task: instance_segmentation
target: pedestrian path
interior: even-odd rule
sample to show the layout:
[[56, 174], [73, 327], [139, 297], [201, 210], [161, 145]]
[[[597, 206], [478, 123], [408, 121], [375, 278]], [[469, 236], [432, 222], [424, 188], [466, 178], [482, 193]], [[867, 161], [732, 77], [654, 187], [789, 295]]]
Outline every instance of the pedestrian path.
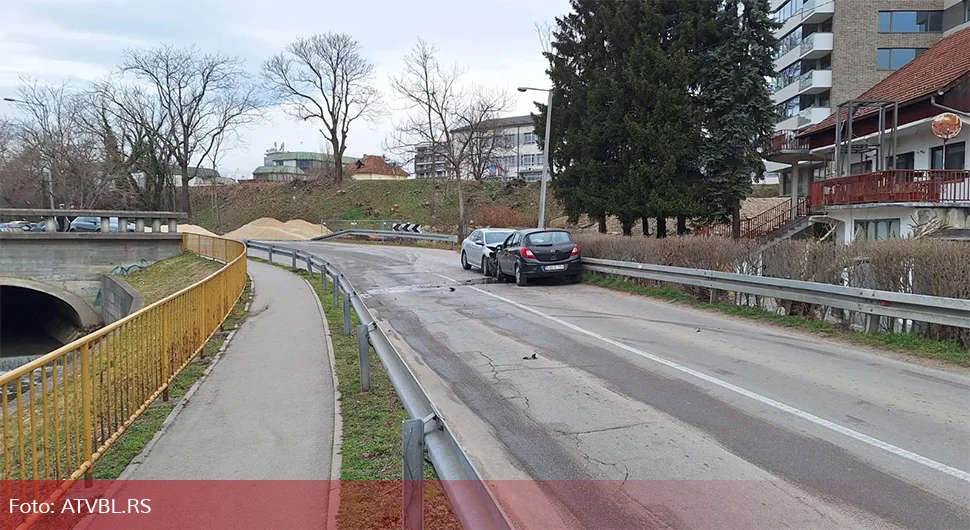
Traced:
[[[169, 505], [192, 507], [192, 502], [204, 504], [206, 509], [189, 510], [178, 523], [190, 527], [222, 528], [248, 521], [243, 527], [271, 522], [289, 527], [326, 527], [329, 503], [335, 409], [333, 380], [324, 322], [314, 293], [301, 277], [280, 268], [250, 261], [248, 265], [255, 292], [248, 318], [234, 335], [221, 359], [154, 445], [126, 470], [118, 497], [129, 497], [140, 490], [155, 491]], [[247, 521], [245, 511], [250, 501], [249, 511], [261, 510], [254, 505], [268, 494], [286, 501], [279, 514], [255, 513]], [[149, 523], [149, 519], [99, 517], [93, 527], [110, 527], [125, 522]], [[176, 503], [171, 488], [183, 488]], [[173, 522], [169, 514], [164, 514], [168, 525]]]

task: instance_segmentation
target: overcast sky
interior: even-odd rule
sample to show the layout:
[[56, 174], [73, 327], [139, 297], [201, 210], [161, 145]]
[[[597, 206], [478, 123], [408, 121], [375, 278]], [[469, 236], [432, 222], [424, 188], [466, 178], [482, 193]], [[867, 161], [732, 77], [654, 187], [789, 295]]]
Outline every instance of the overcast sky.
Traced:
[[[0, 97], [15, 97], [20, 74], [28, 74], [44, 82], [58, 83], [71, 78], [79, 83], [104, 77], [119, 64], [122, 50], [128, 47], [148, 47], [160, 44], [195, 45], [205, 51], [218, 51], [243, 58], [254, 74], [265, 59], [281, 50], [295, 37], [330, 31], [347, 32], [359, 40], [367, 57], [376, 65], [378, 87], [386, 93], [388, 77], [401, 71], [402, 59], [420, 37], [437, 46], [442, 63], [458, 63], [467, 68], [466, 80], [512, 90], [518, 115], [533, 111], [532, 99], [545, 99], [541, 93], [514, 93], [517, 85], [547, 86], [546, 66], [534, 25], [568, 12], [568, 0], [117, 0], [0, 0]], [[241, 142], [225, 155], [219, 168], [224, 176], [248, 177], [274, 142], [284, 142], [288, 150], [324, 150], [318, 126], [297, 123], [278, 112], [270, 112], [268, 121], [242, 132]], [[395, 116], [371, 127], [362, 123], [352, 128], [348, 142], [347, 155], [379, 154]], [[3, 103], [0, 114], [14, 113], [7, 103]], [[390, 108], [396, 103], [386, 94]]]

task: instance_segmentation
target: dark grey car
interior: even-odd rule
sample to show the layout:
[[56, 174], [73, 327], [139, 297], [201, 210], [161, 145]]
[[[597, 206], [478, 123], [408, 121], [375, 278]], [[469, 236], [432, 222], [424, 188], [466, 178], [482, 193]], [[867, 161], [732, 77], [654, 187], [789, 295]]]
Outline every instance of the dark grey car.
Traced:
[[518, 285], [523, 286], [531, 279], [547, 277], [566, 277], [573, 283], [580, 283], [582, 279], [581, 251], [569, 232], [561, 229], [529, 229], [513, 232], [495, 251], [496, 276], [513, 277]]

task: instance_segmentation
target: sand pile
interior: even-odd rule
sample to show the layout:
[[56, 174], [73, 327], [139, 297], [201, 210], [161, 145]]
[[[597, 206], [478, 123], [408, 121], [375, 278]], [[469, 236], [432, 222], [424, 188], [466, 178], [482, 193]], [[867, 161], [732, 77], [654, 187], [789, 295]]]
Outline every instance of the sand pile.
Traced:
[[276, 219], [264, 217], [253, 221], [225, 235], [227, 238], [240, 240], [245, 239], [280, 241], [308, 240], [314, 237], [331, 233], [328, 228], [301, 220], [292, 220], [284, 223]]
[[[214, 233], [200, 226], [189, 224], [178, 224], [177, 231], [181, 233], [188, 233], [212, 236], [217, 236]], [[168, 233], [168, 224], [162, 224], [160, 232], [163, 233]], [[144, 228], [144, 232], [151, 232], [151, 227], [150, 224]]]

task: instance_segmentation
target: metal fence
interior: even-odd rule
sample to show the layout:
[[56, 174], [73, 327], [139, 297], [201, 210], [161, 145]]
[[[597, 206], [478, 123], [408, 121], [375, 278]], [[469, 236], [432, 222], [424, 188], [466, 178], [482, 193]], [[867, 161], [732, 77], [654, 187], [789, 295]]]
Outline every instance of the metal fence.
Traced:
[[735, 273], [590, 258], [583, 258], [584, 269], [593, 272], [689, 285], [724, 291], [741, 293], [816, 304], [866, 314], [966, 328], [970, 328], [970, 300], [886, 291]]
[[422, 233], [381, 230], [357, 229], [347, 229], [312, 238], [318, 241], [356, 236], [382, 240], [387, 239], [407, 239], [431, 241], [448, 243], [453, 245], [458, 242], [458, 236], [453, 234]]
[[4, 481], [48, 481], [51, 491], [36, 491], [35, 501], [51, 496], [54, 501], [78, 479], [91, 473], [97, 461], [147, 407], [167, 390], [173, 379], [201, 350], [229, 314], [245, 288], [247, 273], [244, 245], [236, 241], [196, 234], [183, 234], [183, 250], [224, 262], [225, 266], [205, 279], [35, 360], [0, 376], [2, 408], [2, 475]]
[[351, 310], [358, 315], [359, 364], [361, 371], [361, 389], [369, 388], [368, 357], [368, 344], [374, 348], [409, 417], [401, 427], [409, 435], [402, 436], [404, 443], [403, 479], [404, 487], [404, 528], [409, 529], [421, 528], [423, 454], [427, 452], [451, 505], [464, 528], [510, 529], [511, 525], [480, 475], [456, 440], [442, 415], [434, 405], [411, 370], [388, 339], [382, 323], [375, 320], [349, 280], [334, 266], [320, 257], [298, 250], [262, 242], [245, 241], [246, 247], [267, 252], [271, 262], [278, 256], [286, 256], [284, 263], [292, 267], [305, 267], [311, 274], [315, 271], [321, 272], [321, 280], [324, 290], [332, 293], [334, 306], [343, 305], [343, 331], [346, 336], [352, 333]]

